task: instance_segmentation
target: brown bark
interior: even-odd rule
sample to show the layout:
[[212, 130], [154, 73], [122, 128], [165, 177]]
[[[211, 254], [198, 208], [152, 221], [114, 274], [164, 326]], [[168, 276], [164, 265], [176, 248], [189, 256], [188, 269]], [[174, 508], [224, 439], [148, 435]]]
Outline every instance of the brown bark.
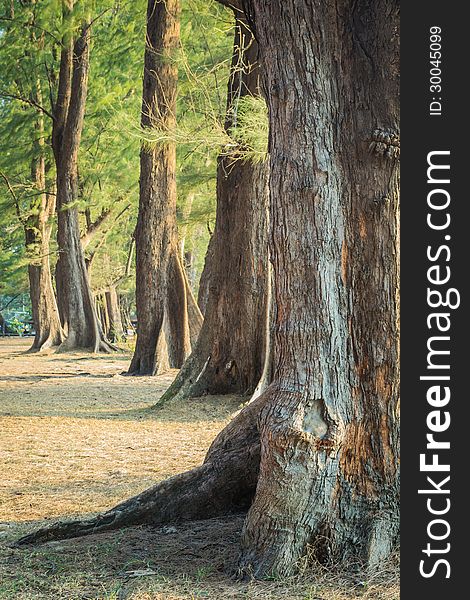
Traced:
[[[35, 337], [30, 351], [40, 351], [61, 344], [64, 338], [52, 282], [50, 263], [50, 239], [52, 227], [52, 221], [55, 210], [55, 196], [46, 191], [46, 175], [44, 149], [44, 128], [43, 115], [38, 113], [36, 128], [36, 140], [34, 146], [31, 173], [36, 195], [32, 199], [28, 218], [24, 224], [26, 247], [29, 259], [28, 270], [33, 321], [35, 332]], [[36, 85], [35, 96], [35, 101], [42, 105], [42, 96], [39, 80]]]
[[213, 241], [214, 235], [212, 234], [210, 238], [204, 262], [204, 266], [200, 277], [197, 302], [203, 316], [206, 312], [209, 294], [209, 286], [211, 275], [211, 266], [214, 259]]
[[[65, 35], [61, 56], [57, 102], [54, 109], [54, 119], [52, 140], [57, 172], [57, 202], [58, 220], [57, 239], [59, 251], [59, 257], [56, 268], [56, 279], [61, 317], [65, 325], [67, 337], [60, 347], [60, 352], [78, 348], [86, 348], [96, 352], [100, 350], [108, 351], [113, 348], [106, 340], [97, 317], [80, 239], [79, 217], [77, 208], [72, 205], [78, 199], [78, 154], [83, 124], [88, 83], [90, 32], [90, 25], [85, 23], [75, 41], [68, 30]], [[72, 8], [64, 8], [64, 21], [69, 25]]]
[[107, 311], [109, 319], [109, 329], [107, 333], [112, 342], [120, 342], [124, 337], [124, 332], [121, 317], [121, 313], [116, 286], [111, 284], [105, 291], [105, 296]]
[[251, 5], [259, 43], [263, 47], [271, 134], [271, 244], [275, 301], [273, 353], [275, 378], [265, 394], [267, 402], [260, 415], [261, 459], [256, 495], [244, 525], [241, 569], [257, 577], [290, 573], [310, 541], [321, 558], [335, 560], [356, 556], [375, 566], [390, 553], [398, 535], [398, 342], [397, 317], [398, 259], [398, 167], [392, 143], [375, 144], [383, 138], [376, 130], [394, 133], [398, 126], [398, 13], [396, 3], [388, 0], [331, 3], [287, 0], [252, 0]]
[[195, 348], [203, 323], [203, 316], [191, 288], [188, 278], [184, 269], [183, 272], [185, 278], [185, 282], [187, 302], [187, 309], [190, 339], [191, 348]]
[[182, 266], [179, 252], [172, 251], [169, 261], [167, 274], [166, 293], [166, 310], [168, 326], [167, 333], [167, 343], [170, 365], [173, 368], [180, 368], [189, 354], [191, 349], [188, 315], [187, 280]]
[[[217, 182], [217, 208], [215, 229], [207, 256], [210, 261], [209, 290], [205, 317], [196, 346], [172, 385], [160, 400], [159, 405], [172, 397], [190, 397], [204, 394], [251, 393], [258, 383], [263, 366], [267, 288], [267, 237], [268, 163], [256, 164], [234, 160], [226, 156], [221, 156], [218, 163]], [[258, 48], [245, 23], [237, 16], [235, 29], [234, 50], [230, 80], [226, 128], [235, 127], [237, 102], [241, 96], [259, 94]]]
[[[182, 283], [181, 264], [172, 258], [178, 255], [178, 243], [176, 219], [176, 153], [175, 142], [169, 141], [163, 144], [155, 145], [142, 144], [140, 158], [140, 188], [138, 221], [135, 235], [136, 245], [136, 304], [138, 320], [136, 347], [128, 373], [134, 375], [154, 375], [160, 368], [157, 347], [166, 307], [169, 335], [169, 349], [171, 361], [174, 366], [181, 366], [189, 347], [189, 332], [188, 328], [185, 287]], [[175, 57], [179, 44], [179, 0], [149, 0], [147, 12], [147, 30], [144, 63], [143, 95], [141, 125], [144, 130], [156, 128], [171, 132], [176, 124], [177, 67]], [[168, 291], [172, 293], [171, 307]]]
[[108, 305], [106, 296], [106, 292], [100, 292], [96, 298], [95, 307], [97, 307], [97, 313], [103, 333], [108, 337], [110, 332], [110, 319], [108, 309]]

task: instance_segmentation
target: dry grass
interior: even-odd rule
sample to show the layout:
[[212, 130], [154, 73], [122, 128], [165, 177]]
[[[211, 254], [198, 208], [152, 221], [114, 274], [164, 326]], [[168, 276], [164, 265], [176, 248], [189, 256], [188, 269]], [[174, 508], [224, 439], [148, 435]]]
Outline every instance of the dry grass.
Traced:
[[84, 354], [62, 355], [25, 355], [28, 340], [0, 340], [0, 457], [2, 472], [0, 487], [0, 599], [43, 599], [172, 600], [203, 598], [214, 599], [237, 599], [348, 600], [353, 598], [391, 600], [398, 599], [395, 565], [391, 564], [382, 572], [369, 575], [349, 569], [347, 573], [326, 571], [309, 563], [300, 577], [289, 580], [242, 584], [233, 581], [228, 573], [237, 555], [242, 518], [218, 519], [157, 529], [137, 528], [74, 540], [50, 543], [31, 549], [10, 549], [8, 542], [50, 519], [92, 513], [103, 510], [158, 481], [200, 463], [210, 443], [240, 404], [241, 399], [234, 397], [210, 397], [177, 404], [168, 403], [161, 411], [148, 410], [171, 381], [174, 374], [151, 378], [127, 378], [119, 374], [128, 366], [129, 354], [98, 357]]

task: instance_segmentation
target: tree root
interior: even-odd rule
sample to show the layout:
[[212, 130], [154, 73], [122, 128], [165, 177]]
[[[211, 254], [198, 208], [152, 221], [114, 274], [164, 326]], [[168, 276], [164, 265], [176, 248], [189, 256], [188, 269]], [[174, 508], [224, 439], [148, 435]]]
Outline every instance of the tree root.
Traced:
[[141, 524], [160, 525], [164, 523], [207, 519], [248, 510], [253, 498], [257, 484], [260, 455], [259, 436], [257, 430], [257, 415], [262, 403], [258, 402], [249, 405], [237, 415], [217, 437], [210, 448], [203, 464], [196, 468], [168, 479], [121, 503], [109, 510], [89, 519], [66, 522], [60, 522], [38, 530], [19, 539], [12, 545], [15, 547], [95, 534]]

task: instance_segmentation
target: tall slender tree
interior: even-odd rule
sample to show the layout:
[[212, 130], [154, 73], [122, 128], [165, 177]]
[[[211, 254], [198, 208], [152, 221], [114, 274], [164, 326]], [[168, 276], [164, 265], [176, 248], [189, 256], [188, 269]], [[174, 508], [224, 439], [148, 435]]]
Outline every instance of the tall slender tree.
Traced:
[[[52, 282], [50, 263], [50, 241], [52, 230], [52, 226], [56, 203], [55, 193], [47, 188], [46, 177], [44, 143], [44, 119], [43, 114], [39, 112], [37, 118], [35, 146], [31, 163], [31, 178], [34, 186], [33, 197], [28, 217], [24, 223], [26, 247], [29, 252], [29, 261], [28, 268], [32, 313], [35, 332], [35, 336], [31, 350], [40, 351], [51, 347], [58, 346], [64, 341], [64, 336], [60, 321], [58, 308]], [[38, 103], [43, 104], [39, 79], [36, 84], [36, 93], [35, 98]]]
[[[179, 368], [189, 352], [190, 344], [185, 282], [178, 250], [178, 238], [176, 220], [176, 147], [173, 141], [162, 144], [142, 144], [140, 159], [140, 188], [138, 221], [135, 234], [136, 246], [136, 302], [138, 322], [136, 347], [128, 373], [134, 375], [153, 375], [160, 369], [157, 343], [161, 333], [165, 311], [167, 316], [170, 364]], [[158, 129], [170, 132], [176, 127], [176, 98], [178, 73], [176, 55], [179, 47], [180, 17], [180, 0], [149, 0], [147, 11], [147, 27], [144, 63], [143, 92], [141, 124], [143, 130]]]
[[[20, 121], [31, 144], [31, 150], [27, 155], [30, 161], [30, 177], [21, 183], [19, 196], [25, 197], [27, 201], [22, 200], [13, 189], [6, 174], [1, 173], [16, 206], [16, 211], [24, 229], [26, 250], [28, 259], [28, 275], [32, 313], [35, 335], [31, 350], [40, 351], [60, 344], [64, 339], [52, 282], [50, 263], [50, 240], [55, 209], [55, 194], [50, 181], [46, 181], [46, 165], [47, 157], [45, 115], [50, 113], [44, 107], [44, 103], [38, 56], [44, 56], [45, 40], [46, 34], [36, 23], [38, 9], [36, 0], [30, 0], [22, 4], [20, 14], [25, 20], [28, 27], [19, 32], [15, 19], [14, 4], [10, 4], [5, 33], [6, 41], [13, 49], [9, 64], [5, 65], [5, 75], [0, 94], [4, 96], [4, 101], [22, 106], [23, 115]], [[16, 154], [11, 159], [21, 164], [9, 165], [12, 170], [21, 172], [22, 162]], [[18, 32], [21, 40], [21, 50], [17, 40]], [[13, 87], [12, 93], [8, 92], [8, 87]], [[20, 69], [20, 61], [24, 68]]]
[[52, 135], [52, 144], [56, 166], [57, 182], [57, 212], [58, 216], [57, 237], [59, 256], [56, 267], [56, 278], [60, 309], [67, 337], [60, 347], [62, 351], [77, 348], [89, 348], [96, 352], [100, 350], [109, 351], [112, 347], [105, 338], [96, 312], [80, 239], [79, 215], [76, 203], [79, 195], [78, 184], [78, 155], [83, 127], [88, 84], [91, 18], [85, 15], [81, 16], [79, 25], [76, 25], [77, 14], [74, 10], [74, 0], [64, 0], [62, 5], [65, 32], [62, 42], [57, 98], [54, 108], [54, 117]]

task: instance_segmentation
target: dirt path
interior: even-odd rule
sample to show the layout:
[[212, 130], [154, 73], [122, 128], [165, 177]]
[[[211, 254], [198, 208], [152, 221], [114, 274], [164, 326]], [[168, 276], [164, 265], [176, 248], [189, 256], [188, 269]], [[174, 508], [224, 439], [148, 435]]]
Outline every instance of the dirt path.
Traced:
[[235, 563], [243, 519], [214, 520], [158, 529], [138, 528], [75, 540], [47, 544], [32, 549], [12, 550], [7, 543], [49, 519], [66, 518], [101, 511], [165, 478], [200, 464], [211, 441], [238, 408], [242, 399], [237, 397], [208, 397], [175, 404], [170, 402], [160, 411], [149, 410], [172, 380], [175, 372], [157, 377], [128, 378], [119, 374], [129, 366], [130, 354], [107, 356], [75, 353], [71, 355], [26, 354], [31, 340], [0, 338], [0, 561], [0, 599], [130, 599], [134, 600], [251, 598], [339, 600], [349, 598], [378, 598], [392, 600], [398, 597], [397, 587], [386, 573], [387, 585], [359, 587], [348, 578], [345, 584], [318, 572], [316, 578], [259, 584], [236, 584], [227, 575], [227, 566]]

